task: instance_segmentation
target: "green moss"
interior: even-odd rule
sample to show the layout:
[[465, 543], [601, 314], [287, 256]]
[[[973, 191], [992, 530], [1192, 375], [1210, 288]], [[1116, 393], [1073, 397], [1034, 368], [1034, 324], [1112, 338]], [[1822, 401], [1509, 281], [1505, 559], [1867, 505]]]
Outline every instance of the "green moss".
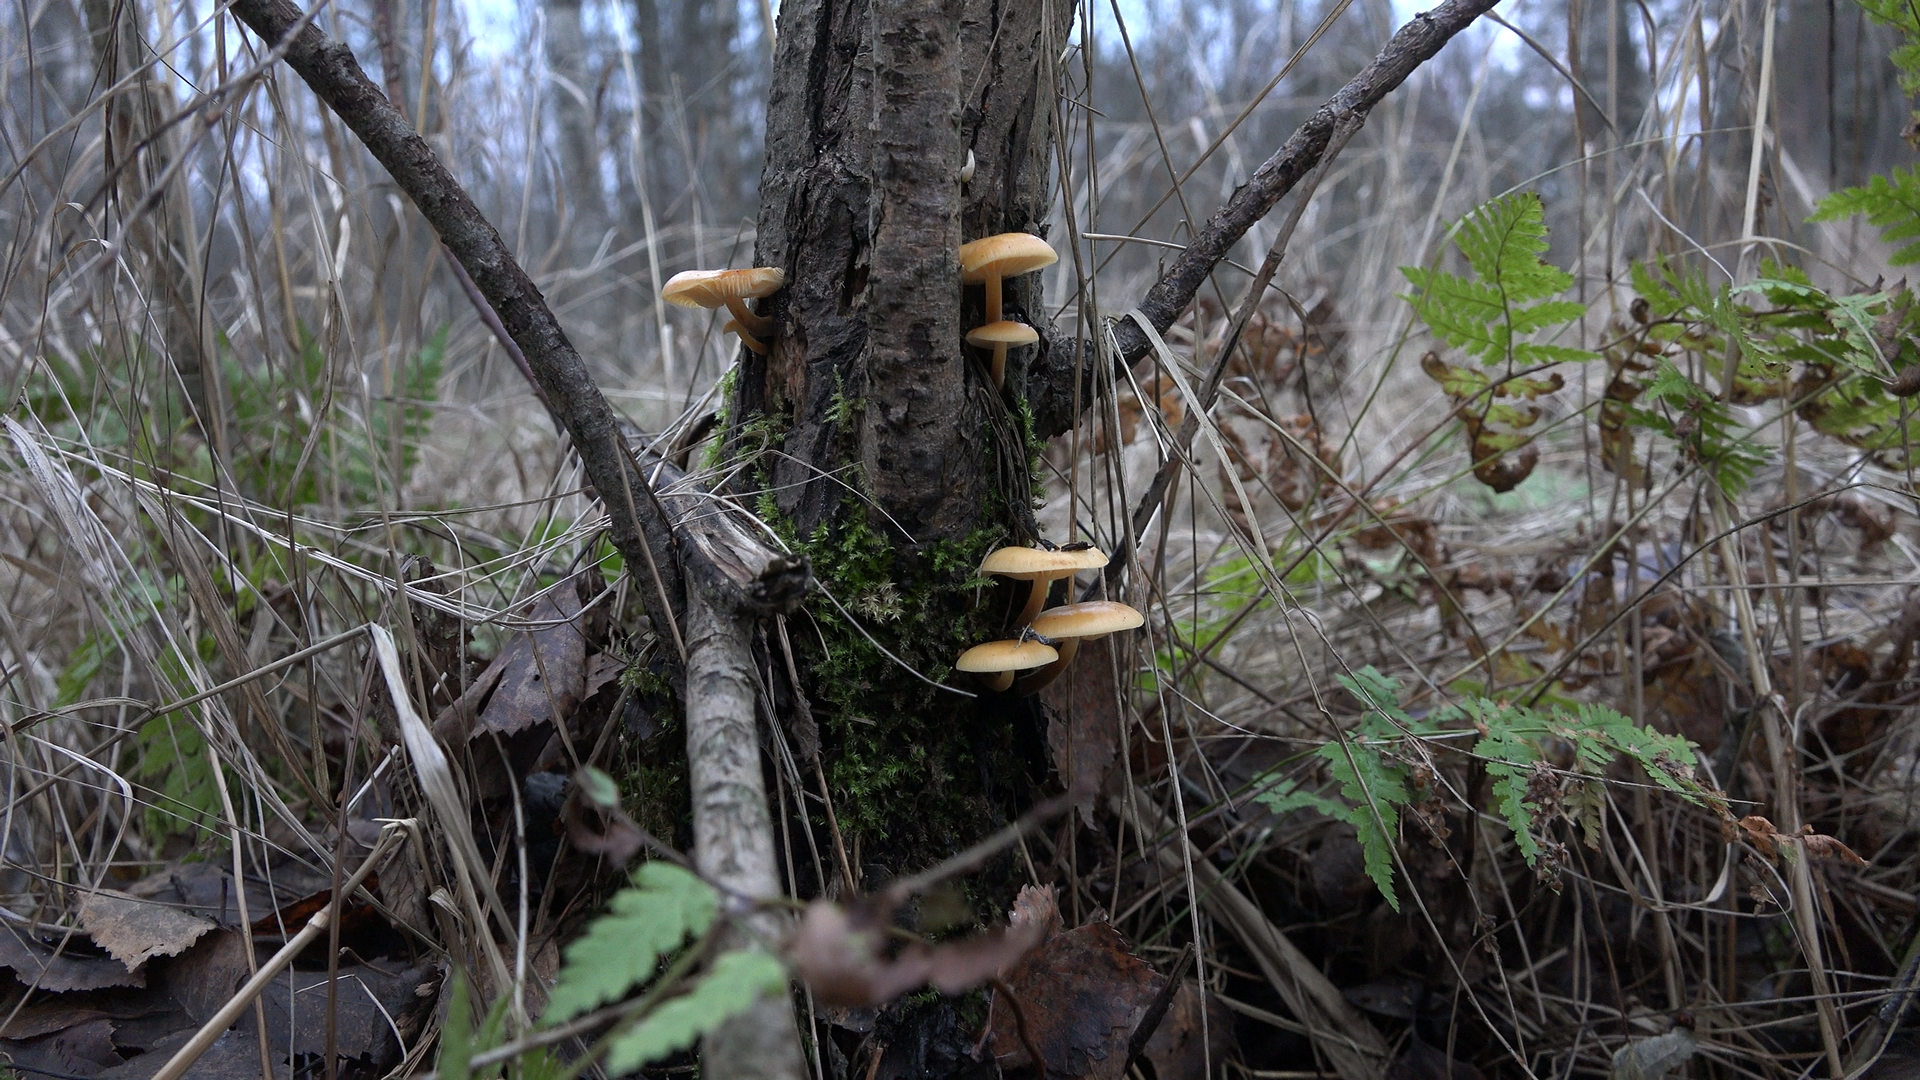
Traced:
[[617, 745], [618, 765], [612, 771], [621, 786], [622, 803], [642, 827], [655, 836], [683, 851], [692, 849], [692, 812], [681, 705], [663, 664], [631, 664], [619, 677], [628, 699], [622, 714], [611, 721], [621, 726]]
[[[819, 596], [808, 603], [818, 633], [793, 638], [813, 675], [816, 719], [821, 723], [825, 765], [842, 829], [860, 835], [864, 849], [884, 865], [900, 867], [941, 857], [974, 838], [1000, 817], [990, 803], [1010, 795], [1021, 767], [1013, 751], [1012, 712], [1003, 699], [973, 700], [935, 688], [901, 666], [906, 664], [937, 683], [948, 680], [953, 660], [963, 649], [994, 636], [993, 621], [975, 601], [982, 582], [975, 569], [988, 550], [1007, 539], [998, 527], [982, 527], [963, 540], [906, 548], [869, 523], [864, 504], [849, 498], [835, 522], [796, 545], [808, 554], [819, 583], [841, 606]], [[867, 634], [899, 658], [890, 660]]]
[[725, 434], [728, 430], [734, 396], [740, 369], [737, 363], [727, 368], [718, 381], [715, 393], [720, 404], [716, 411], [714, 430], [718, 435], [709, 439], [702, 456], [702, 470], [710, 472], [718, 469], [726, 460]]
[[[995, 489], [978, 516], [983, 525], [961, 540], [909, 545], [856, 493], [864, 488], [854, 434], [862, 402], [836, 380], [826, 416], [838, 433], [835, 453], [848, 467], [835, 473], [851, 491], [825, 524], [803, 534], [771, 493], [770, 454], [791, 428], [790, 408], [735, 420], [724, 465], [754, 479], [756, 512], [791, 550], [807, 555], [820, 588], [788, 630], [820, 732], [822, 761], [845, 842], [861, 863], [899, 871], [929, 865], [969, 844], [1017, 813], [1032, 796], [1031, 785], [1045, 769], [1045, 751], [1031, 703], [997, 695], [973, 698], [928, 684], [950, 682], [958, 689], [977, 690], [970, 679], [952, 680], [951, 664], [964, 649], [997, 636], [998, 583], [980, 578], [976, 569], [987, 551], [1010, 540], [1006, 524], [1025, 511]], [[1033, 438], [1033, 415], [1022, 405], [1015, 418], [1014, 458], [1038, 483], [1043, 443]], [[997, 475], [995, 437], [987, 433], [981, 466], [988, 476]], [[985, 909], [1005, 906], [997, 881]], [[827, 832], [823, 811], [813, 821], [820, 836]]]

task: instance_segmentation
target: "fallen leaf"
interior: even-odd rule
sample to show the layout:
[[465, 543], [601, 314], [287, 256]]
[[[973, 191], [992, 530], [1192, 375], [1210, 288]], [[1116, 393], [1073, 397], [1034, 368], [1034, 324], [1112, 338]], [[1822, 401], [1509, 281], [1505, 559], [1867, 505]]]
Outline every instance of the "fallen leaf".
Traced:
[[1202, 996], [1196, 982], [1187, 979], [1178, 989], [1168, 1010], [1145, 1047], [1144, 1056], [1152, 1064], [1156, 1080], [1207, 1080], [1209, 1062], [1215, 1066], [1214, 1074], [1218, 1076], [1220, 1063], [1227, 1059], [1233, 1044], [1233, 1020], [1229, 1011], [1215, 998], [1208, 998], [1205, 1003], [1203, 1024]]
[[143, 987], [147, 984], [143, 972], [130, 971], [121, 963], [110, 958], [77, 956], [65, 951], [56, 956], [51, 948], [10, 928], [0, 928], [0, 967], [11, 968], [20, 982], [43, 991], [59, 993], [115, 987]]
[[479, 714], [473, 737], [488, 729], [504, 736], [569, 717], [582, 699], [586, 687], [585, 638], [578, 624], [581, 606], [571, 581], [553, 588], [537, 602], [527, 619], [540, 628], [515, 634], [500, 654], [500, 682]]
[[[239, 898], [229, 870], [218, 863], [203, 861], [171, 863], [129, 885], [125, 891], [130, 896], [167, 905], [212, 921], [221, 926], [236, 926], [239, 922]], [[267, 888], [251, 883], [246, 893], [250, 915], [269, 911], [275, 906]]]
[[[1125, 1068], [1126, 1051], [1131, 1034], [1165, 980], [1149, 964], [1130, 953], [1124, 937], [1108, 923], [1095, 923], [1054, 935], [1003, 978], [1024, 1017], [1029, 1038], [1043, 1056], [1048, 1076], [1092, 1080], [1119, 1080]], [[1031, 1064], [1013, 1013], [997, 990], [989, 1019], [992, 1052], [1003, 1069]]]
[[1683, 1065], [1693, 1057], [1699, 1046], [1693, 1031], [1685, 1027], [1677, 1027], [1665, 1034], [1628, 1043], [1614, 1053], [1609, 1080], [1658, 1080]]
[[932, 945], [909, 943], [890, 959], [883, 954], [887, 936], [879, 918], [866, 907], [847, 909], [822, 899], [809, 905], [787, 947], [787, 957], [796, 974], [812, 989], [817, 1000], [831, 1006], [879, 1005], [927, 983], [949, 996], [977, 986], [1012, 966], [1037, 945], [1045, 932], [1045, 924], [1035, 922], [989, 930], [959, 941]]
[[[365, 1059], [381, 1073], [398, 1063], [401, 1050], [395, 1027], [408, 1028], [435, 998], [418, 993], [422, 985], [438, 986], [438, 976], [425, 967], [406, 967], [389, 973], [371, 965], [340, 965], [335, 991], [336, 1011], [335, 1047], [337, 1058], [348, 1061]], [[281, 1061], [288, 1055], [324, 1057], [327, 1039], [328, 979], [326, 971], [297, 971], [274, 980], [260, 996], [272, 1050]]]
[[[182, 1080], [260, 1080], [262, 1074], [257, 1041], [251, 1024], [243, 1024], [222, 1033], [199, 1059], [182, 1075]], [[195, 1033], [195, 1029], [186, 1029], [158, 1043], [147, 1052], [96, 1075], [98, 1080], [149, 1080]], [[275, 1080], [286, 1080], [291, 1072], [283, 1058], [271, 1062]]]
[[177, 956], [215, 926], [212, 921], [166, 905], [109, 889], [102, 889], [87, 898], [79, 914], [79, 920], [95, 943], [132, 971], [154, 956]]
[[0, 1039], [0, 1057], [18, 1073], [30, 1076], [36, 1073], [55, 1076], [92, 1078], [121, 1063], [113, 1041], [114, 1023], [105, 1019], [95, 1019], [68, 1027], [49, 1035], [24, 1040]]
[[202, 938], [180, 956], [171, 960], [158, 975], [163, 988], [195, 1021], [204, 1022], [217, 1012], [250, 975], [245, 952], [245, 942], [239, 930], [220, 930]]

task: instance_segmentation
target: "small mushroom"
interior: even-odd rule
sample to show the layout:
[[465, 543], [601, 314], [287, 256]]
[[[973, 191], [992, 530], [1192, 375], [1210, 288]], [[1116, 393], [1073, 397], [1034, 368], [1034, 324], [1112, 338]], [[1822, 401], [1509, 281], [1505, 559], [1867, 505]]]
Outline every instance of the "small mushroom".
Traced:
[[1041, 612], [1052, 582], [1059, 578], [1072, 576], [1080, 570], [1104, 567], [1108, 561], [1107, 554], [1089, 546], [1070, 546], [1054, 550], [1026, 547], [1006, 547], [990, 553], [981, 565], [980, 572], [1032, 582], [1028, 598], [1014, 626], [1025, 627]]
[[1002, 321], [1002, 279], [1034, 271], [1057, 262], [1057, 254], [1043, 238], [1027, 233], [1004, 233], [962, 244], [959, 253], [963, 284], [984, 284], [986, 288], [986, 323]]
[[756, 353], [765, 353], [765, 346], [759, 339], [771, 333], [773, 326], [772, 320], [748, 310], [745, 300], [770, 296], [785, 284], [785, 273], [779, 268], [762, 267], [756, 268], [709, 271], [687, 271], [674, 275], [661, 290], [661, 298], [680, 306], [711, 309], [725, 305], [734, 318], [730, 328], [736, 323], [743, 342]]
[[1039, 641], [1023, 639], [994, 641], [972, 647], [960, 655], [954, 667], [958, 670], [982, 675], [988, 688], [995, 692], [1006, 691], [1012, 684], [1016, 672], [1040, 668], [1057, 661], [1059, 654], [1055, 648]]
[[993, 384], [997, 390], [1003, 383], [1006, 356], [1009, 348], [1033, 344], [1039, 340], [1038, 332], [1026, 324], [1010, 321], [999, 321], [988, 323], [969, 332], [966, 338], [969, 344], [979, 347], [993, 349], [990, 367]]
[[1112, 601], [1092, 601], [1047, 609], [1034, 618], [1028, 629], [1035, 635], [1058, 641], [1059, 659], [1020, 679], [1018, 692], [1024, 695], [1036, 692], [1059, 676], [1073, 662], [1082, 641], [1100, 638], [1112, 633], [1138, 628], [1145, 622], [1142, 613], [1125, 604]]

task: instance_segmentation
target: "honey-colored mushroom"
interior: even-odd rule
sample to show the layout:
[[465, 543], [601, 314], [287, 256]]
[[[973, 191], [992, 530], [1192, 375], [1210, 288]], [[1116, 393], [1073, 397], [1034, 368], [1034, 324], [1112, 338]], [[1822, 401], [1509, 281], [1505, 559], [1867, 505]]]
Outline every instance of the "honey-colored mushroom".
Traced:
[[704, 271], [687, 271], [674, 275], [661, 290], [661, 298], [680, 306], [713, 309], [724, 305], [731, 314], [744, 343], [756, 353], [765, 353], [765, 345], [759, 340], [773, 331], [773, 320], [748, 310], [745, 300], [768, 297], [785, 285], [785, 273], [779, 268], [761, 267], [743, 269]]
[[1012, 685], [1016, 672], [1044, 667], [1059, 659], [1055, 648], [1037, 640], [1017, 639], [990, 642], [975, 646], [962, 653], [955, 664], [957, 670], [981, 675], [988, 689], [997, 692], [1005, 691]]
[[959, 253], [963, 284], [983, 284], [986, 289], [986, 323], [1002, 322], [1002, 279], [1034, 271], [1057, 262], [1057, 255], [1045, 239], [1028, 233], [1003, 233], [962, 244]]
[[1112, 633], [1138, 628], [1144, 624], [1144, 615], [1127, 604], [1111, 601], [1092, 601], [1047, 609], [1034, 618], [1029, 628], [1033, 634], [1057, 641], [1058, 660], [1020, 678], [1017, 691], [1022, 694], [1034, 693], [1058, 677], [1073, 662], [1082, 641], [1102, 638]]
[[1082, 546], [1053, 549], [1022, 547], [1001, 548], [989, 554], [980, 567], [982, 573], [1031, 582], [1029, 596], [1014, 626], [1025, 627], [1041, 612], [1052, 582], [1059, 578], [1072, 576], [1081, 570], [1103, 568], [1108, 562], [1107, 555], [1095, 548]]
[[969, 332], [966, 337], [969, 344], [993, 350], [990, 365], [991, 380], [996, 390], [1003, 384], [1006, 358], [1009, 348], [1033, 344], [1039, 340], [1039, 334], [1031, 327], [1022, 323], [1005, 320], [986, 324]]

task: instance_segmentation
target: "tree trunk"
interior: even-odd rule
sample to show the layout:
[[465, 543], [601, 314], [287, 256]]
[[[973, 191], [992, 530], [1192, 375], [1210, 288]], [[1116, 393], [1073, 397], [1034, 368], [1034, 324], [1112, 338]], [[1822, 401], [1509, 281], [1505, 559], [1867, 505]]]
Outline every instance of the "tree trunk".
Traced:
[[[932, 689], [965, 646], [996, 637], [1004, 606], [964, 586], [990, 545], [1032, 540], [1030, 439], [1014, 394], [1031, 349], [1014, 355], [1004, 397], [989, 387], [984, 354], [963, 345], [963, 332], [984, 322], [982, 289], [962, 290], [956, 252], [962, 242], [1004, 231], [1046, 232], [1056, 62], [1071, 23], [1070, 5], [979, 0], [786, 0], [780, 7], [757, 232], [756, 265], [783, 267], [790, 283], [771, 309], [778, 327], [765, 357], [743, 352], [730, 403], [726, 449], [744, 469], [738, 487], [764, 492], [759, 509], [810, 558], [825, 594], [808, 603], [813, 625], [792, 635], [806, 699], [819, 706], [821, 761], [856, 877], [915, 869], [964, 846], [1019, 809], [1045, 778], [1045, 749], [1028, 706], [1003, 697], [976, 700]], [[1006, 315], [1049, 330], [1037, 273], [1007, 282]], [[976, 167], [970, 183], [960, 178], [970, 150]]]
[[[858, 462], [860, 487], [884, 512], [894, 539], [921, 545], [967, 537], [995, 509], [1004, 528], [1018, 520], [1003, 499], [989, 510], [990, 470], [982, 467], [995, 406], [979, 365], [965, 353], [960, 333], [981, 320], [978, 294], [967, 297], [965, 323], [956, 254], [960, 242], [1002, 231], [1043, 231], [1050, 204], [1049, 151], [1054, 64], [1073, 14], [1067, 4], [998, 4], [983, 0], [791, 0], [780, 8], [778, 46], [769, 107], [756, 262], [787, 269], [789, 282], [775, 343], [766, 358], [747, 356], [736, 388], [734, 430], [763, 418], [774, 422], [768, 476], [780, 509], [803, 537], [838, 521], [846, 489], [825, 475]], [[1045, 328], [1037, 274], [1010, 282], [1008, 309]], [[959, 181], [969, 150], [977, 165], [971, 184]], [[1024, 468], [1024, 448], [1011, 448]]]

